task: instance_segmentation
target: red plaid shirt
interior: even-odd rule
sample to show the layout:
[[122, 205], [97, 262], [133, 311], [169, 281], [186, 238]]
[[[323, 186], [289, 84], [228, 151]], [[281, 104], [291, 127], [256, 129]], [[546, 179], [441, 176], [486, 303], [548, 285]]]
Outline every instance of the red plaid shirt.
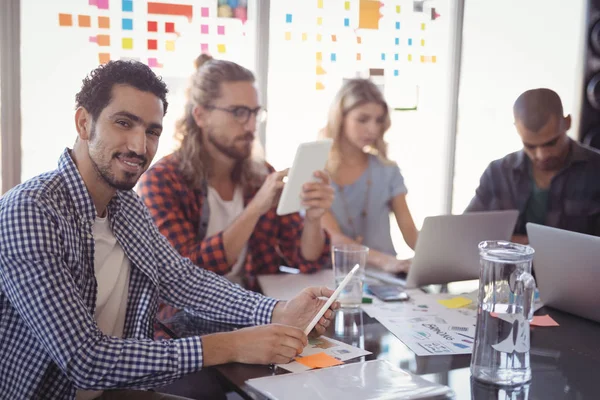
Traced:
[[[221, 275], [230, 272], [232, 266], [227, 263], [222, 232], [199, 240], [199, 227], [202, 209], [206, 196], [201, 189], [193, 189], [185, 181], [180, 171], [177, 158], [172, 154], [158, 161], [139, 180], [138, 193], [150, 212], [159, 230], [177, 250], [183, 256], [189, 258], [197, 265]], [[249, 240], [244, 276], [247, 286], [253, 289], [257, 288], [256, 275], [278, 273], [280, 264], [298, 268], [303, 273], [315, 272], [330, 263], [330, 241], [328, 235], [321, 257], [315, 261], [308, 261], [301, 255], [301, 237], [304, 219], [297, 213], [281, 216], [277, 215], [274, 207], [260, 218]], [[258, 190], [244, 194], [244, 204], [248, 205]], [[161, 312], [159, 319], [163, 320], [169, 316], [170, 312]], [[274, 169], [268, 164], [269, 171]]]

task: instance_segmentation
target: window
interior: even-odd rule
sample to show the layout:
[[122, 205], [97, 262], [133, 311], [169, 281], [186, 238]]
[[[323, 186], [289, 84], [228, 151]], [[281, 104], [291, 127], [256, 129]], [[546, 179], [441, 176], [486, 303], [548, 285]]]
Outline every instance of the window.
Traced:
[[[117, 59], [136, 59], [146, 63], [167, 82], [169, 89], [169, 111], [163, 122], [165, 129], [155, 160], [172, 151], [175, 145], [172, 135], [175, 122], [182, 112], [185, 100], [184, 92], [193, 69], [193, 60], [202, 52], [208, 52], [219, 58], [232, 60], [252, 69], [254, 62], [255, 35], [252, 21], [246, 21], [248, 10], [240, 5], [235, 10], [217, 9], [216, 2], [207, 0], [179, 0], [179, 4], [162, 2], [121, 0], [65, 0], [58, 2], [41, 2], [37, 0], [22, 0], [22, 153], [22, 180], [27, 179], [44, 171], [54, 169], [59, 156], [65, 147], [72, 147], [75, 140], [74, 113], [75, 96], [85, 75], [101, 63]], [[232, 18], [225, 17], [233, 13]]]
[[[409, 192], [408, 203], [418, 227], [426, 215], [444, 213], [445, 177], [449, 111], [451, 103], [449, 91], [450, 73], [453, 67], [449, 56], [454, 0], [439, 0], [430, 2], [397, 0], [385, 1], [381, 7], [379, 1], [365, 0], [331, 1], [317, 0], [312, 1], [279, 0], [271, 1], [268, 98], [269, 119], [267, 124], [266, 157], [278, 170], [290, 166], [296, 147], [299, 143], [316, 139], [319, 131], [325, 124], [330, 103], [344, 78], [369, 77], [382, 86], [386, 98], [392, 110], [392, 126], [385, 136], [390, 146], [390, 157], [398, 163], [406, 180]], [[398, 254], [410, 256], [397, 227], [392, 234]]]

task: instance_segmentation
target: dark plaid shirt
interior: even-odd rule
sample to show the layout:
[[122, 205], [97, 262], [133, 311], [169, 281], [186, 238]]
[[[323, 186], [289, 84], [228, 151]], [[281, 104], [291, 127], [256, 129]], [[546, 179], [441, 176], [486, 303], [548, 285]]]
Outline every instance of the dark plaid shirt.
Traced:
[[[545, 225], [571, 231], [600, 236], [600, 152], [571, 140], [569, 153], [566, 165], [552, 180], [550, 186]], [[526, 224], [525, 212], [532, 190], [532, 178], [530, 172], [530, 161], [523, 149], [491, 163], [482, 175], [476, 194], [467, 208], [466, 212], [516, 209], [520, 212], [515, 229], [514, 234], [526, 234], [525, 224]]]

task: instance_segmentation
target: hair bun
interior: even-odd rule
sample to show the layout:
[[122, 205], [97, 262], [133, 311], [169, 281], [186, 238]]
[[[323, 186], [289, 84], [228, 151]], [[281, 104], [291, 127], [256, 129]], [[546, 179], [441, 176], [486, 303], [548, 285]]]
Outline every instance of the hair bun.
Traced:
[[213, 57], [208, 54], [203, 53], [203, 54], [200, 55], [195, 59], [194, 64], [195, 68], [197, 69], [201, 68], [204, 64], [214, 59], [213, 58]]

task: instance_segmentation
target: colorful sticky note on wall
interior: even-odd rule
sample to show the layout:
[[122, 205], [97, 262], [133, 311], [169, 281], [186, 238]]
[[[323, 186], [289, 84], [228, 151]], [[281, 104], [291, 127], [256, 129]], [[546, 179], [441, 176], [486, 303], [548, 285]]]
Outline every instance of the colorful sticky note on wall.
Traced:
[[401, 25], [399, 21], [398, 20], [395, 24], [395, 28], [398, 30], [400, 29]]
[[131, 0], [122, 0], [122, 11], [125, 12], [133, 12], [133, 1]]
[[98, 19], [98, 27], [104, 29], [109, 29], [110, 27], [110, 21], [109, 17], [101, 16], [99, 16]]
[[426, 24], [425, 23], [421, 23], [421, 30], [424, 30], [422, 31], [426, 30]]
[[291, 32], [285, 32], [285, 39], [286, 41], [290, 41], [291, 39]]
[[165, 46], [167, 51], [175, 51], [175, 41], [171, 40], [167, 40]]
[[333, 34], [332, 36], [331, 34], [331, 38], [332, 42], [336, 42], [337, 40], [337, 36]]
[[99, 46], [110, 46], [110, 36], [108, 35], [97, 35], [97, 42]]
[[425, 46], [425, 40], [423, 39], [421, 39], [421, 46]]
[[317, 64], [316, 70], [316, 74], [318, 75], [322, 75], [326, 74], [326, 72], [322, 66], [318, 65]]
[[148, 50], [157, 50], [158, 46], [157, 44], [157, 40], [155, 39], [148, 39], [147, 42], [147, 46]]
[[399, 45], [400, 43], [400, 39], [399, 38], [395, 38], [395, 45]]
[[361, 60], [361, 53], [356, 53], [356, 60], [359, 61]]
[[91, 17], [86, 15], [79, 15], [78, 18], [78, 23], [79, 27], [91, 27]]
[[97, 43], [97, 39], [96, 36], [90, 36], [89, 38], [89, 42], [92, 43]]
[[306, 33], [302, 33], [302, 41], [306, 41], [308, 38], [308, 34]]
[[413, 43], [412, 38], [409, 38], [408, 41], [408, 46], [412, 46]]
[[292, 23], [292, 14], [286, 14], [286, 23]]
[[397, 52], [394, 56], [395, 61], [398, 61], [399, 59], [399, 55]]
[[122, 48], [125, 49], [133, 49], [133, 38], [122, 38]]
[[157, 32], [158, 28], [158, 26], [157, 21], [148, 21], [147, 24], [147, 28], [148, 32]]
[[381, 53], [381, 60], [384, 61], [385, 61], [386, 57], [385, 53]]
[[425, 63], [425, 56], [421, 55], [420, 57], [420, 61], [421, 63]]
[[162, 64], [159, 63], [157, 59], [158, 58], [148, 58], [148, 66], [152, 68], [155, 68], [162, 67]]
[[394, 70], [394, 76], [399, 76], [399, 70]]
[[323, 7], [323, 2], [325, 1], [321, 0], [317, 0], [317, 8], [322, 9]]
[[317, 42], [321, 42], [322, 38], [322, 35], [321, 34], [317, 34], [316, 37]]
[[344, 26], [346, 27], [350, 26], [350, 22], [349, 18], [344, 18]]
[[217, 47], [218, 53], [222, 53], [220, 54], [226, 53], [226, 45], [224, 44], [218, 44]]
[[71, 26], [73, 25], [72, 16], [71, 14], [62, 14], [62, 13], [58, 15], [59, 17], [59, 26]]
[[89, 5], [91, 6], [95, 6], [99, 9], [109, 9], [108, 4], [108, 0], [89, 0]]
[[345, 6], [345, 10], [350, 10], [350, 1], [345, 1], [344, 8]]
[[133, 30], [133, 20], [129, 18], [123, 18], [122, 21], [122, 29], [125, 30]]
[[336, 62], [337, 56], [336, 58], [336, 53], [331, 53], [330, 58], [330, 59], [332, 62]]
[[359, 0], [359, 29], [379, 29], [380, 9], [381, 4], [379, 0]]
[[401, 13], [401, 7], [402, 6], [398, 5], [396, 7], [396, 13], [399, 13], [397, 14]]
[[322, 52], [317, 52], [316, 55], [316, 59], [317, 61], [321, 61], [322, 59]]
[[165, 32], [168, 33], [175, 33], [175, 24], [172, 22], [166, 22], [165, 25]]
[[407, 59], [409, 62], [412, 62], [412, 54], [408, 54]]
[[202, 43], [201, 46], [201, 52], [204, 53], [208, 53], [208, 51], [209, 47], [207, 43]]
[[220, 35], [225, 35], [225, 26], [221, 25], [220, 24], [217, 28], [217, 34]]
[[104, 64], [110, 61], [110, 54], [108, 53], [100, 53], [98, 54], [99, 58], [99, 62], [100, 64]]
[[209, 33], [209, 29], [208, 25], [203, 24], [202, 26], [201, 24], [201, 33], [203, 34], [207, 34]]
[[357, 36], [356, 39], [357, 39], [357, 43], [360, 44], [362, 43], [362, 38], [359, 36]]
[[205, 18], [209, 17], [209, 8], [207, 7], [202, 7], [201, 10], [201, 17]]
[[324, 84], [321, 82], [316, 82], [316, 90], [324, 90], [325, 88]]
[[322, 17], [317, 17], [316, 22], [318, 26], [321, 26], [323, 22], [323, 21]]
[[437, 59], [437, 58], [436, 56], [432, 56], [431, 58], [431, 62], [434, 63], [436, 63]]

